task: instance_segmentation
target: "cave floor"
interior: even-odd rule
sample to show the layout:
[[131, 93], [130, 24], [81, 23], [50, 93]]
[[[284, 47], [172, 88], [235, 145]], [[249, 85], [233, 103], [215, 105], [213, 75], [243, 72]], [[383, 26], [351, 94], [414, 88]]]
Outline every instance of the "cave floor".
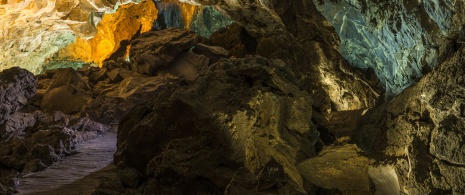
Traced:
[[98, 186], [100, 177], [110, 172], [114, 167], [111, 163], [113, 160], [113, 155], [116, 150], [116, 132], [107, 132], [105, 135], [81, 144], [77, 151], [77, 154], [66, 157], [61, 161], [43, 171], [24, 176], [25, 177], [20, 178], [20, 185], [17, 190], [18, 190], [19, 194], [45, 194], [49, 195], [60, 194], [78, 194], [82, 195], [91, 194]]

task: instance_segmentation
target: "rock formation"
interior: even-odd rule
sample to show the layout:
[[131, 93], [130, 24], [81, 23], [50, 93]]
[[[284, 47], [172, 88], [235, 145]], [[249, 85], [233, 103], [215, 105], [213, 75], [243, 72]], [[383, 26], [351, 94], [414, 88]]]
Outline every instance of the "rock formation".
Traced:
[[23, 106], [27, 103], [27, 99], [31, 97], [36, 93], [36, 89], [35, 85], [37, 82], [36, 78], [29, 72], [25, 70], [18, 68], [13, 68], [4, 71], [0, 73], [0, 85], [1, 89], [0, 94], [0, 123], [4, 123], [8, 118], [12, 114], [19, 110]]
[[457, 49], [456, 43], [463, 38], [463, 27], [465, 19], [462, 13], [465, 7], [464, 1], [451, 1], [447, 0], [433, 1], [385, 1], [381, 2], [360, 0], [351, 1], [345, 0], [341, 1], [319, 0], [314, 0], [318, 8], [335, 28], [341, 40], [341, 54], [353, 65], [363, 68], [370, 68], [374, 70], [385, 87], [387, 92], [391, 98], [416, 81], [435, 66], [443, 62], [453, 50]]
[[[188, 51], [191, 46], [185, 46], [189, 41], [180, 41], [189, 38], [194, 42], [196, 38], [181, 31], [184, 38], [165, 43], [165, 47], [184, 48], [184, 55], [177, 52], [168, 52], [173, 57], [187, 62], [193, 59], [205, 58], [207, 63], [188, 63], [191, 67], [183, 66], [182, 69], [192, 69], [188, 74], [167, 70], [172, 74], [182, 76], [182, 79], [173, 79], [169, 82], [158, 83], [157, 88], [163, 88], [153, 94], [154, 98], [149, 103], [132, 110], [120, 124], [118, 134], [118, 151], [115, 155], [115, 162], [118, 166], [118, 173], [124, 185], [140, 189], [139, 193], [182, 193], [193, 192], [216, 193], [227, 189], [231, 191], [243, 190], [253, 192], [258, 187], [259, 191], [304, 193], [304, 182], [295, 166], [297, 162], [315, 155], [315, 149], [313, 145], [319, 134], [311, 121], [312, 109], [312, 100], [308, 93], [296, 87], [297, 81], [281, 60], [270, 60], [259, 57], [252, 57], [241, 59], [223, 59], [211, 65], [207, 62], [215, 58], [211, 56], [226, 57], [216, 54], [217, 48], [199, 45], [199, 50]], [[152, 48], [144, 45], [159, 45], [161, 38], [174, 36], [178, 30], [168, 29], [158, 33], [147, 32], [131, 43], [131, 52], [140, 52], [139, 48]], [[231, 183], [237, 174], [247, 179], [249, 183]], [[270, 177], [266, 171], [273, 170], [278, 167], [281, 171], [280, 175]], [[145, 63], [134, 59], [134, 64]], [[263, 175], [257, 181], [254, 175]], [[148, 179], [147, 183], [142, 185], [141, 181]], [[149, 150], [140, 150], [140, 148], [153, 148]], [[175, 63], [170, 66], [175, 66], [183, 63]], [[166, 62], [160, 64], [171, 65]], [[136, 53], [134, 58], [141, 54]]]
[[372, 112], [383, 113], [375, 115], [367, 115], [360, 126], [360, 131], [355, 134], [356, 142], [359, 146], [379, 160], [392, 159], [386, 162], [396, 165], [396, 172], [401, 176], [399, 180], [406, 194], [460, 194], [465, 193], [463, 186], [464, 179], [460, 176], [464, 173], [463, 151], [463, 100], [462, 93], [464, 84], [462, 76], [464, 69], [462, 65], [464, 61], [463, 55], [465, 51], [462, 46], [452, 57], [424, 77], [420, 81], [397, 96], [393, 101], [386, 105], [378, 108], [374, 108]]
[[[14, 190], [16, 173], [24, 174], [45, 169], [67, 155], [72, 155], [78, 145], [113, 128], [118, 130], [117, 151], [114, 156], [113, 173], [103, 178], [95, 194], [464, 194], [464, 102], [463, 98], [465, 50], [461, 43], [463, 27], [462, 1], [397, 2], [287, 0], [273, 1], [243, 1], [168, 0], [164, 1], [141, 1], [136, 4], [121, 5], [112, 15], [102, 13], [128, 1], [39, 1], [1, 2], [0, 14], [18, 19], [3, 38], [7, 52], [24, 52], [35, 57], [24, 45], [33, 35], [26, 36], [22, 42], [16, 42], [11, 33], [29, 29], [19, 24], [34, 24], [42, 28], [37, 21], [52, 25], [46, 33], [77, 33], [75, 27], [79, 26], [81, 36], [96, 35], [78, 41], [52, 57], [57, 60], [65, 56], [100, 63], [100, 67], [85, 63], [79, 69], [65, 68], [44, 71], [38, 76], [19, 68], [4, 69], [0, 77], [0, 194], [11, 194]], [[22, 60], [1, 61], [11, 66], [19, 64], [30, 68], [31, 63], [18, 63]], [[90, 18], [89, 22], [76, 23], [70, 22]], [[7, 8], [24, 9], [16, 14]], [[96, 32], [85, 32], [89, 24]], [[51, 49], [50, 54], [56, 52], [59, 45]], [[34, 21], [26, 12], [35, 14]], [[33, 48], [45, 43], [42, 39]], [[35, 67], [40, 67], [42, 62], [36, 61]]]
[[128, 44], [132, 37], [149, 30], [152, 28], [153, 23], [157, 16], [157, 9], [152, 1], [143, 1], [138, 4], [132, 4], [120, 5], [114, 13], [105, 14], [103, 18], [95, 26], [96, 34], [88, 40], [86, 37], [80, 37], [76, 38], [76, 42], [68, 46], [59, 52], [55, 58], [57, 60], [61, 60], [65, 59], [77, 61], [92, 62], [100, 65], [114, 53], [121, 49], [121, 58], [126, 54]]
[[222, 15], [215, 9], [211, 6], [204, 6], [196, 5], [185, 3], [175, 0], [164, 0], [160, 1], [155, 1], [156, 6], [159, 12], [156, 22], [155, 20], [154, 28], [159, 30], [168, 28], [175, 27], [182, 29], [188, 29], [204, 37], [208, 37], [214, 32], [234, 22], [226, 18]]
[[[12, 67], [15, 63], [35, 74], [39, 74], [46, 70], [55, 68], [70, 67], [76, 68], [81, 67], [85, 63], [93, 63], [101, 66], [104, 60], [115, 55], [119, 57], [128, 57], [127, 48], [131, 39], [143, 32], [156, 28], [153, 24], [158, 17], [157, 23], [159, 28], [175, 27], [191, 29], [203, 36], [207, 37], [213, 32], [233, 22], [224, 17], [211, 7], [201, 7], [175, 1], [158, 1], [146, 0], [142, 1], [90, 0], [40, 1], [23, 0], [19, 1], [9, 1], [0, 3], [0, 15], [3, 19], [2, 28], [0, 28], [0, 39], [3, 43], [0, 48], [6, 51], [0, 55], [0, 70]], [[173, 14], [179, 17], [173, 18]]]
[[[40, 93], [36, 94], [36, 88], [37, 80], [34, 75], [26, 70], [18, 68], [7, 69], [0, 73], [0, 89], [1, 94], [0, 101], [1, 108], [0, 133], [0, 178], [0, 194], [9, 194], [15, 190], [9, 187], [17, 185], [14, 178], [16, 177], [15, 172], [29, 173], [42, 170], [58, 161], [64, 156], [72, 154], [78, 144], [86, 140], [94, 138], [100, 134], [104, 133], [110, 129], [110, 127], [93, 121], [86, 117], [72, 116], [66, 115], [61, 112], [53, 112], [49, 114], [37, 109], [34, 105], [41, 104], [34, 101], [40, 101], [42, 95], [48, 101], [47, 96]], [[76, 79], [72, 75], [74, 70], [70, 69], [64, 69], [56, 72], [64, 72], [69, 74], [59, 74], [51, 83], [48, 89], [64, 89], [51, 92], [56, 96], [71, 94], [74, 89], [76, 83], [68, 82], [68, 79]], [[60, 104], [54, 104], [52, 107], [60, 106]], [[67, 111], [67, 107], [63, 107], [63, 111]], [[79, 98], [72, 95], [70, 98]], [[61, 99], [55, 97], [55, 101]], [[5, 174], [5, 172], [10, 172], [10, 174]]]
[[[19, 1], [8, 1], [0, 4], [0, 17], [2, 17], [2, 26], [0, 29], [0, 39], [2, 43], [0, 47], [4, 51], [0, 56], [0, 70], [2, 70], [18, 65], [36, 74], [43, 72], [47, 67], [49, 62], [54, 66], [60, 66], [59, 63], [63, 66], [80, 66], [84, 62], [100, 62], [111, 54], [113, 47], [118, 46], [120, 41], [131, 38], [140, 27], [138, 23], [145, 24], [151, 24], [156, 16], [156, 9], [151, 1], [146, 1], [152, 4], [152, 7], [148, 6], [143, 3], [143, 9], [140, 9], [141, 13], [145, 9], [151, 10], [151, 14], [147, 14], [139, 20], [135, 18], [123, 20], [124, 17], [118, 15], [118, 19], [108, 17], [103, 22], [109, 21], [104, 25], [97, 25], [105, 13], [110, 13], [121, 4], [131, 3], [133, 1], [120, 1], [112, 0], [108, 1], [92, 0], [76, 1], [78, 0], [42, 1], [21, 0]], [[127, 27], [134, 25], [128, 32], [115, 33], [118, 25], [124, 24]], [[60, 52], [59, 57], [56, 56], [60, 50], [75, 42], [79, 47], [72, 47]], [[152, 25], [142, 25], [142, 30], [150, 29]], [[78, 61], [71, 63], [63, 63], [62, 60]], [[86, 40], [95, 36], [98, 36], [88, 43]], [[138, 13], [133, 11], [125, 14], [133, 14]], [[110, 36], [110, 32], [115, 35]], [[105, 33], [104, 37], [101, 33]], [[121, 20], [124, 22], [117, 22]]]
[[256, 42], [254, 54], [271, 58], [282, 59], [294, 72], [298, 73], [299, 80], [311, 90], [320, 87], [319, 93], [324, 92], [325, 94], [315, 94], [313, 95], [330, 99], [317, 99], [323, 110], [354, 110], [373, 106], [380, 95], [376, 79], [370, 79], [370, 74], [358, 72], [348, 66], [339, 54], [337, 47], [339, 41], [333, 29], [318, 11], [312, 2], [306, 1], [255, 2], [249, 1], [240, 2], [226, 1], [213, 2], [207, 1], [196, 1], [204, 5], [213, 5], [223, 13], [241, 25]]

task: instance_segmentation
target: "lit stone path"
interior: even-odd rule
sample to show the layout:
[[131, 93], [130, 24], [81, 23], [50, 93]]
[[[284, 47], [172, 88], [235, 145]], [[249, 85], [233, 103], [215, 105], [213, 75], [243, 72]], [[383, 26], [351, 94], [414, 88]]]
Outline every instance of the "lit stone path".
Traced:
[[64, 158], [63, 160], [43, 171], [28, 175], [27, 175], [20, 179], [19, 194], [24, 194], [65, 195], [76, 194], [83, 195], [92, 194], [99, 184], [98, 174], [104, 172], [113, 166], [107, 166], [113, 161], [113, 155], [116, 150], [116, 132], [107, 132], [105, 135], [81, 144], [77, 154]]

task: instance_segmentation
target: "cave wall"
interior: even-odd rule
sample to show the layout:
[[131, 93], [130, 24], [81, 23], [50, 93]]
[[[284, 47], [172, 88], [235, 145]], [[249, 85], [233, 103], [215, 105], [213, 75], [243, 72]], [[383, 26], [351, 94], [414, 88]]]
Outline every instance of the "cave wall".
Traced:
[[[390, 181], [397, 185], [393, 190], [413, 194], [465, 194], [462, 176], [464, 172], [464, 121], [463, 81], [465, 49], [460, 45], [460, 30], [462, 19], [452, 11], [463, 7], [460, 1], [432, 1], [418, 4], [412, 3], [386, 4], [382, 2], [338, 1], [319, 1], [317, 6], [310, 0], [263, 1], [243, 0], [206, 1], [190, 0], [191, 5], [174, 2], [159, 2], [156, 10], [152, 1], [120, 6], [101, 19], [101, 10], [74, 15], [72, 11], [58, 11], [64, 8], [40, 1], [2, 5], [0, 13], [16, 19], [12, 21], [42, 28], [42, 23], [5, 8], [23, 9], [47, 18], [58, 19], [61, 12], [65, 12], [86, 24], [95, 25], [104, 31], [75, 31], [71, 21], [53, 23], [54, 33], [68, 32], [71, 40], [79, 33], [89, 33], [89, 39], [82, 38], [83, 49], [61, 50], [60, 55], [87, 60], [103, 60], [116, 51], [124, 53], [128, 48], [118, 49], [125, 41], [138, 36], [131, 44], [131, 62], [109, 60], [102, 69], [93, 67], [76, 72], [70, 69], [63, 70], [78, 76], [55, 73], [43, 76], [51, 82], [76, 78], [83, 83], [89, 82], [93, 85], [82, 87], [78, 93], [91, 91], [100, 97], [93, 99], [87, 94], [80, 94], [83, 100], [76, 109], [72, 108], [69, 113], [79, 112], [103, 121], [120, 120], [127, 114], [119, 129], [118, 152], [115, 157], [121, 182], [127, 187], [138, 188], [148, 193], [157, 190], [164, 192], [218, 192], [222, 190], [231, 193], [260, 191], [279, 194], [286, 192], [309, 193], [326, 188], [335, 188], [346, 193], [358, 190], [368, 193], [377, 184], [372, 175], [384, 170], [393, 176]], [[226, 50], [199, 42], [208, 41], [190, 32], [171, 28], [164, 31], [149, 32], [156, 16], [155, 26], [157, 30], [174, 26], [195, 31], [199, 34], [207, 36], [217, 27], [231, 23], [218, 12], [237, 22], [239, 31], [229, 28], [234, 33], [244, 30], [255, 46], [248, 48], [248, 53], [258, 55], [218, 60], [229, 56]], [[365, 116], [361, 125], [343, 123], [358, 129], [353, 137], [354, 144], [339, 138], [335, 144], [323, 143], [322, 118], [333, 111], [351, 111]], [[53, 111], [78, 105], [69, 100], [78, 97], [76, 88], [58, 89], [66, 92], [49, 94], [57, 90], [50, 86], [44, 93], [41, 109]], [[410, 88], [400, 93], [392, 102], [364, 113], [364, 109], [375, 106], [384, 93], [377, 83], [378, 78], [384, 83], [389, 95], [398, 93], [448, 56], [453, 56]], [[325, 9], [324, 14], [335, 13], [334, 28], [319, 12]], [[9, 46], [28, 53], [27, 48], [12, 42]], [[191, 68], [188, 77], [178, 72], [185, 67]], [[364, 71], [348, 66], [363, 61], [359, 67], [369, 69]], [[37, 48], [49, 49], [42, 40]], [[22, 43], [29, 43], [32, 37], [26, 37]], [[98, 56], [86, 57], [86, 51]], [[132, 94], [145, 101], [134, 100]], [[202, 189], [192, 189], [192, 183]], [[268, 185], [270, 174], [274, 180]], [[63, 94], [69, 95], [64, 102]], [[98, 53], [112, 50], [104, 55]]]
[[302, 85], [306, 87], [308, 91], [313, 91], [319, 109], [327, 111], [336, 110], [352, 110], [365, 108], [373, 106], [382, 94], [378, 87], [376, 79], [372, 79], [370, 72], [363, 72], [351, 68], [338, 52], [339, 39], [332, 26], [318, 11], [313, 2], [304, 0], [296, 1], [251, 1], [247, 0], [239, 1], [226, 0], [222, 1], [182, 0], [184, 2], [215, 6], [223, 15], [235, 21], [245, 29], [256, 42], [255, 54], [274, 59], [280, 59], [296, 73]]
[[211, 6], [204, 6], [185, 3], [175, 0], [164, 0], [160, 1], [155, 1], [156, 6], [159, 11], [157, 20], [155, 21], [153, 29], [160, 30], [172, 27], [176, 27], [182, 29], [188, 29], [206, 38], [210, 37], [212, 33], [233, 23], [233, 21], [227, 18]]
[[441, 0], [413, 1], [398, 1], [394, 0], [386, 1], [344, 0], [335, 1], [329, 0], [313, 0], [319, 10], [335, 28], [341, 40], [340, 49], [341, 54], [354, 66], [366, 69], [370, 68], [374, 70], [385, 87], [387, 95], [391, 97], [397, 94], [416, 81], [438, 64], [442, 62], [454, 49], [454, 45], [465, 21], [462, 13], [464, 9], [464, 1]]
[[21, 0], [23, 1], [3, 1], [0, 5], [0, 15], [3, 19], [2, 28], [0, 28], [1, 39], [3, 43], [0, 47], [4, 52], [0, 56], [0, 70], [15, 66], [19, 66], [37, 74], [46, 70], [63, 67], [80, 67], [84, 64], [92, 64], [101, 65], [105, 59], [110, 58], [123, 57], [129, 59], [127, 46], [134, 36], [152, 29], [163, 29], [171, 27], [176, 27], [189, 29], [205, 37], [209, 37], [214, 32], [232, 23], [232, 21], [224, 17], [212, 7], [206, 7], [173, 1], [129, 0], [124, 1], [106, 0], [73, 0], [39, 1]]
[[76, 37], [83, 39], [88, 39], [96, 35], [97, 31], [95, 26], [102, 17], [105, 12], [114, 12], [117, 7], [121, 4], [131, 3], [133, 1], [97, 0], [93, 1], [87, 0], [64, 0], [42, 1], [21, 0], [17, 1], [3, 1], [0, 7], [0, 16], [2, 19], [0, 30], [0, 49], [5, 52], [0, 53], [0, 70], [15, 66], [19, 66], [28, 70], [36, 74], [42, 72], [49, 61], [59, 50], [75, 42]]
[[374, 158], [385, 163], [394, 165], [399, 176], [399, 181], [404, 192], [410, 194], [465, 194], [463, 173], [465, 173], [464, 150], [464, 122], [465, 100], [463, 96], [465, 80], [462, 76], [465, 72], [463, 64], [465, 60], [465, 47], [461, 47], [451, 57], [417, 82], [402, 92], [387, 104], [373, 109], [364, 116], [357, 132], [354, 136], [354, 142]]
[[[117, 10], [113, 13], [105, 14], [101, 20], [96, 26], [96, 33], [92, 38], [88, 39], [77, 37], [75, 42], [60, 51], [54, 59], [59, 60], [68, 59], [76, 61], [90, 62], [101, 65], [103, 61], [110, 57], [114, 53], [121, 48], [123, 52], [126, 51], [130, 40], [136, 35], [151, 30], [153, 22], [157, 17], [158, 11], [153, 1], [143, 1], [137, 4], [127, 4], [119, 6]], [[125, 53], [120, 57], [124, 57]]]

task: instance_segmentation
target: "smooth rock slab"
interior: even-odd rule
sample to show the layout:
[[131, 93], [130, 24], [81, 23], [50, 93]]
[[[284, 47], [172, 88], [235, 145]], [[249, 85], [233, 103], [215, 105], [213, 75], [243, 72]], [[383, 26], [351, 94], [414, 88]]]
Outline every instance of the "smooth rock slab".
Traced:
[[400, 186], [398, 180], [397, 174], [394, 167], [390, 166], [381, 166], [377, 167], [369, 167], [368, 171], [368, 175], [369, 175], [371, 180], [374, 184], [376, 189], [375, 195], [399, 195], [400, 193]]
[[370, 189], [368, 172], [369, 164], [369, 159], [358, 154], [359, 149], [354, 145], [343, 145], [345, 146], [337, 147], [325, 148], [318, 157], [308, 159], [297, 165], [297, 167], [303, 176], [313, 183], [321, 187], [328, 189], [338, 189], [342, 191], [369, 191]]

